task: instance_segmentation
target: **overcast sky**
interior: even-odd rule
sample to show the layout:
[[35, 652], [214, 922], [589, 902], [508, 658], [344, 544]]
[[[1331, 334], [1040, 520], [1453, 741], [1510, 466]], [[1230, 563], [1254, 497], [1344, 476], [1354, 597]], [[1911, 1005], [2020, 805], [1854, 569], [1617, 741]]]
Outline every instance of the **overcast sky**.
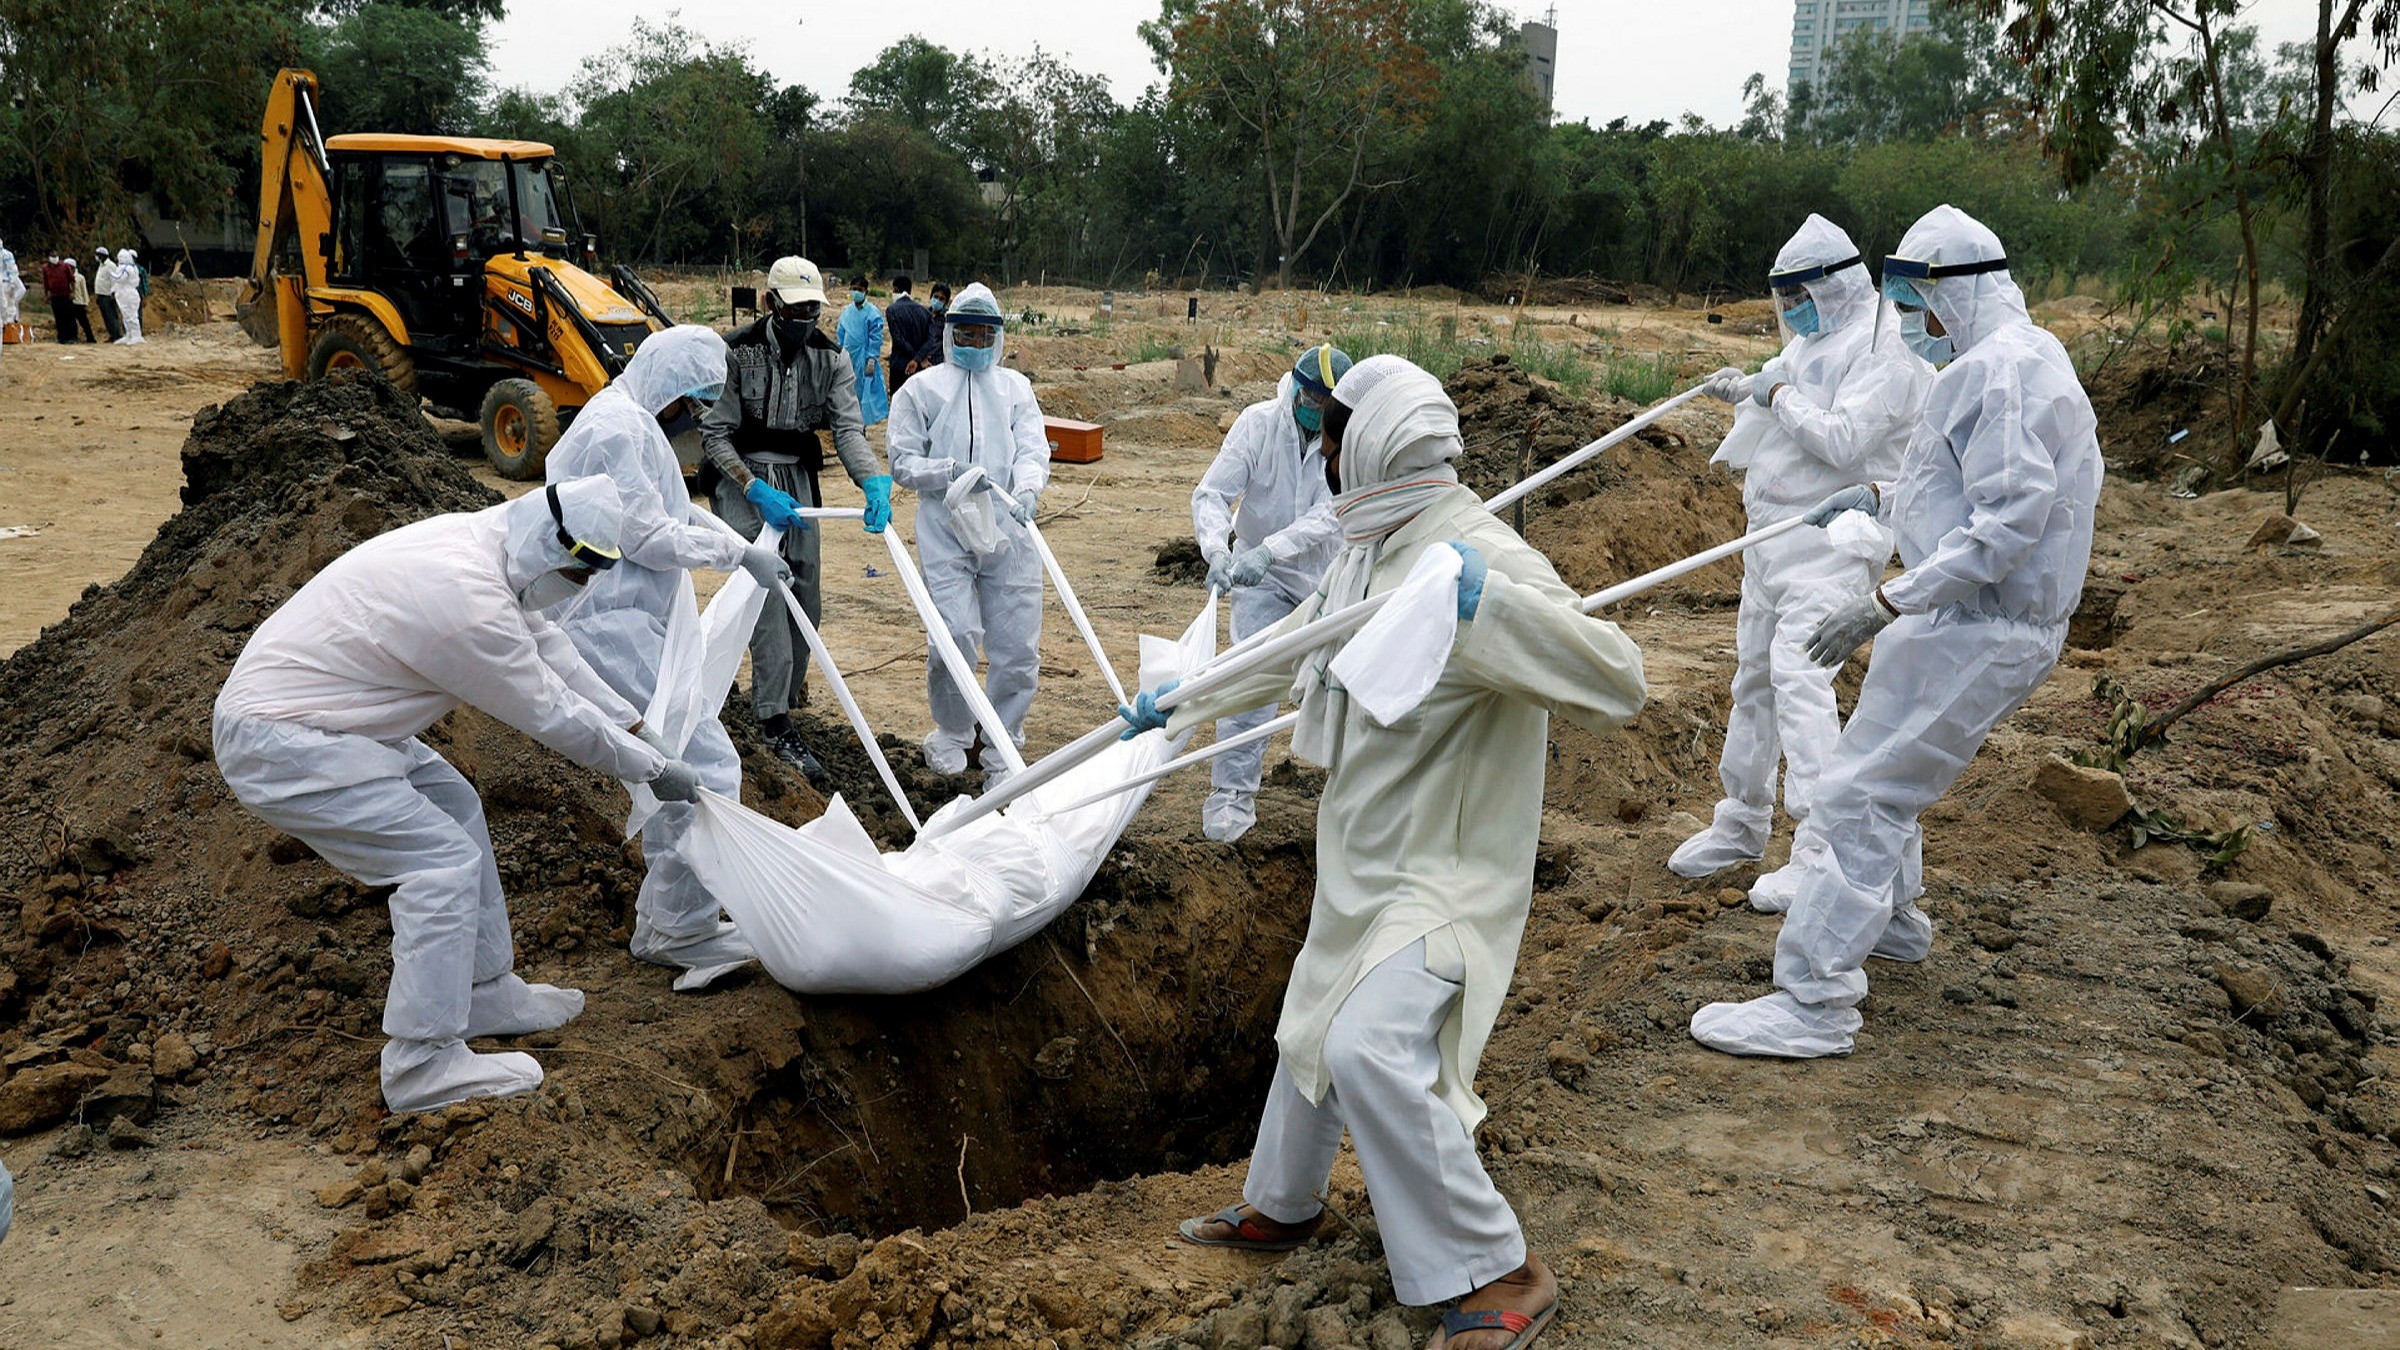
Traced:
[[[746, 40], [753, 59], [782, 83], [799, 83], [832, 100], [846, 93], [849, 76], [891, 43], [914, 33], [954, 50], [1025, 55], [1037, 45], [1075, 67], [1107, 77], [1119, 102], [1130, 102], [1159, 77], [1135, 29], [1158, 13], [1157, 0], [910, 0], [902, 4], [763, 4], [756, 0], [684, 0], [663, 11], [657, 0], [509, 0], [507, 16], [491, 34], [494, 83], [552, 92], [571, 81], [585, 58], [622, 41], [633, 17], [669, 14], [712, 41]], [[1555, 7], [1559, 38], [1556, 111], [1560, 121], [1677, 118], [1689, 110], [1720, 126], [1739, 120], [1742, 81], [1760, 71], [1779, 89], [1786, 69], [1792, 0], [1564, 0]], [[2315, 0], [2252, 0], [2246, 12], [2268, 46], [2313, 36]], [[1517, 2], [1503, 7], [1522, 18], [1539, 17], [1548, 6]]]

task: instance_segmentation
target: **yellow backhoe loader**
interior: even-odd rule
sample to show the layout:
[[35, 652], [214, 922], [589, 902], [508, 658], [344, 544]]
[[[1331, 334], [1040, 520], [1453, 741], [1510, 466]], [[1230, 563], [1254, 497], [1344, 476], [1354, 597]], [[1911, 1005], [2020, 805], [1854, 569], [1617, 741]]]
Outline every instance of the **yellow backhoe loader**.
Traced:
[[308, 70], [280, 70], [263, 115], [260, 215], [250, 289], [240, 313], [253, 338], [279, 348], [287, 377], [316, 379], [335, 369], [374, 368], [398, 387], [456, 415], [479, 417], [484, 451], [498, 472], [513, 479], [537, 479], [564, 425], [619, 372], [646, 335], [673, 323], [655, 293], [622, 264], [597, 278], [597, 238], [580, 233], [550, 146], [536, 142], [370, 133], [323, 137], [316, 116], [317, 79]]

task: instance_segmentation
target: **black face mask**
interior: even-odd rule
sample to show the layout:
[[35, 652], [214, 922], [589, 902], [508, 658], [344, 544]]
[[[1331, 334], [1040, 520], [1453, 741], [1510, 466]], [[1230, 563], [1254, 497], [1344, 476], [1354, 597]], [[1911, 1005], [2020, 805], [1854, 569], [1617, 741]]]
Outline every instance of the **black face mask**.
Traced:
[[1339, 474], [1337, 453], [1324, 456], [1324, 474], [1330, 490], [1337, 496], [1343, 491]]
[[661, 430], [672, 441], [699, 428], [699, 419], [686, 400], [681, 406], [681, 410], [670, 417], [660, 419]]
[[785, 347], [797, 347], [804, 343], [814, 324], [806, 319], [788, 318], [778, 315], [772, 319], [776, 336]]

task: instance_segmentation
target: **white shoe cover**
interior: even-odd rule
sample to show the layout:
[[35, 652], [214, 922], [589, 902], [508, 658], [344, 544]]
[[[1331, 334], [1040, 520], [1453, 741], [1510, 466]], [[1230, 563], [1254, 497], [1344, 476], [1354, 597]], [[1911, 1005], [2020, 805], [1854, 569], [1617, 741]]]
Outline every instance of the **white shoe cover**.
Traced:
[[934, 772], [948, 776], [964, 773], [967, 766], [966, 746], [938, 728], [926, 736], [921, 743], [927, 765]]
[[1704, 1046], [1730, 1054], [1804, 1059], [1849, 1054], [1863, 1019], [1855, 1008], [1803, 1004], [1786, 991], [1781, 990], [1743, 1003], [1711, 1003], [1693, 1015], [1689, 1033]]
[[1913, 903], [1898, 906], [1883, 934], [1869, 953], [1871, 957], [1911, 964], [1923, 961], [1929, 956], [1935, 928], [1930, 919]]
[[1764, 852], [1766, 831], [1728, 822], [1721, 808], [1715, 821], [1706, 829], [1688, 839], [1674, 851], [1667, 864], [1675, 875], [1689, 878], [1702, 878], [1726, 868], [1759, 860]]
[[631, 954], [650, 963], [679, 967], [682, 971], [673, 983], [676, 990], [687, 992], [701, 989], [756, 959], [756, 950], [731, 921], [719, 920], [714, 932], [687, 939], [644, 942], [638, 933]]
[[1209, 841], [1232, 842], [1243, 836], [1256, 822], [1254, 794], [1237, 789], [1214, 789], [1203, 806], [1203, 834]]
[[462, 1040], [436, 1041], [388, 1040], [381, 1054], [381, 1088], [388, 1108], [396, 1115], [428, 1111], [474, 1099], [506, 1097], [531, 1092], [543, 1083], [543, 1070], [530, 1055], [515, 1052], [483, 1054], [472, 1052]]
[[586, 1005], [583, 992], [546, 984], [529, 984], [513, 972], [473, 986], [466, 1036], [472, 1038], [517, 1036], [554, 1029], [580, 1015]]
[[1778, 914], [1787, 913], [1797, 897], [1802, 868], [1795, 862], [1760, 876], [1749, 891], [1749, 904], [1756, 912]]
[[982, 791], [988, 793], [996, 790], [1015, 774], [1013, 769], [1003, 766], [989, 766], [984, 769]]

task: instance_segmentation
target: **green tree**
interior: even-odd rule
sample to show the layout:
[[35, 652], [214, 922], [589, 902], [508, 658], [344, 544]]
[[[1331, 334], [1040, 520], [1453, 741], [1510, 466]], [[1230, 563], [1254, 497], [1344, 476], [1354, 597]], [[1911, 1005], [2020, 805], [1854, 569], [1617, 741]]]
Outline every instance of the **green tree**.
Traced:
[[471, 13], [461, 17], [430, 7], [387, 3], [359, 5], [327, 25], [307, 29], [308, 64], [318, 76], [325, 95], [320, 112], [327, 134], [356, 131], [421, 134], [461, 133], [475, 122], [487, 65], [482, 20]]
[[870, 65], [855, 72], [850, 79], [848, 102], [855, 111], [875, 113], [918, 131], [954, 150], [965, 154], [974, 148], [970, 126], [978, 111], [994, 101], [998, 84], [990, 74], [964, 57], [914, 34], [884, 49]]
[[268, 0], [126, 4], [97, 0], [0, 0], [0, 53], [4, 53], [9, 98], [0, 105], [0, 155], [20, 171], [40, 226], [54, 238], [80, 246], [96, 232], [128, 237], [139, 198], [171, 214], [211, 215], [232, 205], [244, 169], [256, 164], [260, 104], [272, 74], [299, 54], [300, 15], [291, 5]]
[[1397, 186], [1397, 180], [1374, 178], [1369, 170], [1386, 159], [1390, 141], [1420, 124], [1436, 95], [1436, 72], [1409, 32], [1411, 11], [1386, 0], [1163, 0], [1161, 16], [1141, 27], [1174, 97], [1241, 129], [1265, 174], [1265, 221], [1278, 249], [1276, 284], [1288, 287], [1291, 271], [1353, 194]]
[[570, 94], [579, 112], [580, 179], [592, 184], [603, 232], [619, 248], [648, 261], [738, 254], [744, 246], [735, 223], [744, 217], [769, 141], [765, 106], [776, 90], [771, 79], [751, 66], [744, 47], [710, 45], [674, 21], [658, 27], [636, 18], [628, 42], [588, 60]]

